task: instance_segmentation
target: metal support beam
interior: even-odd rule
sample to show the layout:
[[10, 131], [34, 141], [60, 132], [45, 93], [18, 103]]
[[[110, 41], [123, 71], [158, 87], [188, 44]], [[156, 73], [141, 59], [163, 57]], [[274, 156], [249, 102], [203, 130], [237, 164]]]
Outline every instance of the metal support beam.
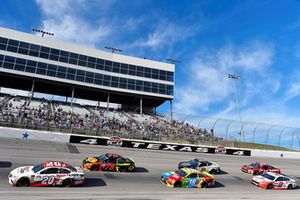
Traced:
[[108, 91], [107, 96], [107, 110], [109, 110], [110, 97], [110, 93]]
[[172, 104], [172, 100], [170, 100], [170, 117], [171, 123], [173, 120], [173, 115]]
[[34, 93], [35, 84], [35, 80], [33, 80], [31, 89], [30, 93], [29, 102], [28, 100], [27, 105], [28, 107], [33, 97]]
[[73, 106], [74, 96], [75, 89], [76, 88], [72, 87], [71, 100], [71, 111], [70, 126], [70, 131], [72, 134], [73, 126], [73, 122], [72, 124], [73, 120], [73, 108], [74, 110]]
[[144, 113], [143, 112], [143, 100], [141, 96], [140, 98], [140, 114]]

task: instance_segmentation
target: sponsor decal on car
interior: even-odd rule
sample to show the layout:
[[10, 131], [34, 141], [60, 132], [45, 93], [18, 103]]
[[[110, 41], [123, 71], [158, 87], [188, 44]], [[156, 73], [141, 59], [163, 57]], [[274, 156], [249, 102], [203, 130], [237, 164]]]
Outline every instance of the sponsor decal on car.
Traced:
[[219, 147], [215, 148], [215, 154], [226, 154], [226, 148], [223, 146], [217, 146]]

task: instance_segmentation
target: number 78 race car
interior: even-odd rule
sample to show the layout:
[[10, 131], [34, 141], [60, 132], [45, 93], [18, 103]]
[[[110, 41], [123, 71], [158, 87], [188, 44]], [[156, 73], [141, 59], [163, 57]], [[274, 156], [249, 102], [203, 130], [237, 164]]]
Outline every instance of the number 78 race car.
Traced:
[[53, 161], [48, 161], [41, 164], [34, 166], [26, 166], [17, 168], [10, 172], [8, 177], [10, 185], [17, 186], [55, 186], [57, 185], [66, 187], [78, 185], [84, 183], [85, 180], [83, 170], [79, 167], [74, 167], [63, 162]]
[[255, 176], [252, 177], [251, 182], [252, 184], [265, 189], [292, 189], [297, 187], [297, 184], [295, 180], [285, 175], [272, 172], [268, 172], [266, 173], [261, 175]]

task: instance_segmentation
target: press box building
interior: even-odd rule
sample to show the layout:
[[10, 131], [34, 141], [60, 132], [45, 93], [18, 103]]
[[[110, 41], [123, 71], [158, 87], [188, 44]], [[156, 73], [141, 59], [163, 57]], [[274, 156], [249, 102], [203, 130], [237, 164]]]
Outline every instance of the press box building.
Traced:
[[167, 100], [170, 100], [171, 106], [174, 95], [174, 80], [175, 66], [172, 64], [117, 54], [67, 43], [48, 38], [4, 28], [0, 28], [0, 86], [5, 87], [44, 93], [92, 100], [105, 102], [122, 104], [122, 108], [135, 109], [139, 108], [140, 112], [158, 107]]

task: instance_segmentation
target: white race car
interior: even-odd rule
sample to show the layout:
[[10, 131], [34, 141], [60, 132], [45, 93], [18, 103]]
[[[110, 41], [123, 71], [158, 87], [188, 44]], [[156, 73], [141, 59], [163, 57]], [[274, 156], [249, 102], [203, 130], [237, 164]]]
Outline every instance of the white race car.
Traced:
[[55, 186], [57, 185], [66, 187], [78, 185], [84, 183], [85, 179], [83, 170], [79, 167], [74, 167], [63, 162], [53, 161], [48, 161], [41, 164], [34, 166], [29, 166], [19, 167], [10, 172], [8, 177], [10, 185], [17, 186]]
[[297, 187], [297, 184], [295, 180], [290, 177], [287, 176], [282, 174], [271, 172], [270, 172], [263, 173], [265, 174], [254, 176], [252, 177], [251, 182], [252, 184], [265, 189], [293, 189]]
[[200, 171], [205, 171], [212, 174], [217, 174], [221, 172], [220, 166], [216, 163], [204, 160], [193, 159], [193, 160], [181, 162], [178, 165], [178, 169], [185, 168], [191, 168], [196, 169]]

